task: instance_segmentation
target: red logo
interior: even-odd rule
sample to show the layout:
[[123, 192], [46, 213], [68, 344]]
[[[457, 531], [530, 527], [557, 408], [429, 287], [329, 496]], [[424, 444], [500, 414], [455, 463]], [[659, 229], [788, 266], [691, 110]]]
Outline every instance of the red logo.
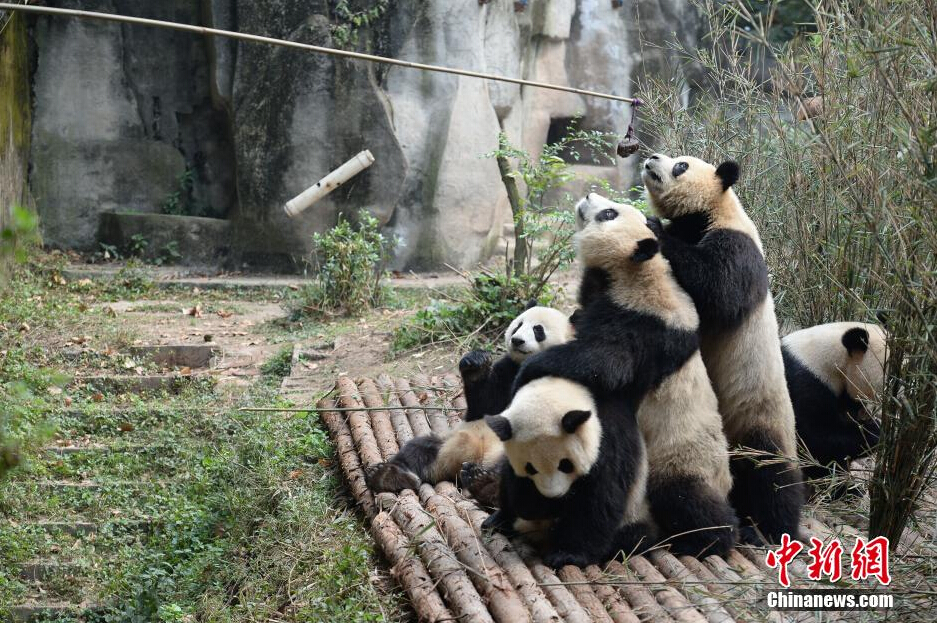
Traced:
[[[892, 581], [889, 572], [889, 542], [887, 538], [879, 536], [866, 542], [863, 538], [858, 537], [850, 556], [851, 572], [850, 577], [856, 580], [864, 580], [870, 577], [876, 577], [882, 585], [887, 585]], [[808, 578], [817, 582], [825, 576], [833, 583], [842, 578], [842, 561], [844, 550], [842, 543], [834, 538], [826, 546], [821, 539], [810, 538], [811, 547], [807, 551], [810, 561], [807, 566]], [[769, 567], [778, 569], [778, 580], [783, 587], [791, 586], [788, 566], [805, 547], [801, 542], [791, 539], [788, 534], [783, 534], [779, 549], [767, 551], [765, 561]]]

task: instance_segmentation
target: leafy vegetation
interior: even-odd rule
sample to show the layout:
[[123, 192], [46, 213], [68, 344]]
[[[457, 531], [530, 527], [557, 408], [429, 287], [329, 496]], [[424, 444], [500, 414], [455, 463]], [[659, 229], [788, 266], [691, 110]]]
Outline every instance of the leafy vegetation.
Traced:
[[331, 32], [332, 42], [336, 47], [349, 49], [357, 47], [359, 43], [361, 30], [369, 28], [379, 20], [386, 12], [389, 5], [389, 0], [374, 0], [366, 2], [359, 2], [355, 0], [337, 0], [332, 9], [332, 17]]
[[355, 226], [340, 214], [338, 224], [325, 234], [314, 234], [315, 255], [314, 262], [317, 271], [311, 283], [305, 286], [290, 302], [295, 316], [356, 315], [383, 303], [386, 293], [381, 283], [384, 273], [384, 266], [394, 243], [381, 234], [379, 220], [363, 210], [359, 213]]
[[[932, 208], [937, 202], [937, 105], [934, 69], [937, 64], [936, 12], [932, 2], [871, 0], [863, 3], [829, 2], [811, 16], [817, 32], [778, 46], [767, 22], [750, 12], [746, 2], [707, 5], [712, 22], [711, 48], [682, 51], [707, 71], [709, 81], [691, 107], [684, 104], [683, 84], [651, 80], [639, 90], [649, 98], [643, 125], [659, 148], [675, 153], [691, 153], [712, 161], [732, 157], [742, 164], [741, 199], [759, 226], [768, 257], [779, 316], [789, 329], [844, 319], [872, 321], [884, 311], [891, 352], [880, 414], [883, 424], [873, 481], [870, 533], [886, 535], [895, 542], [917, 507], [930, 503], [920, 498], [937, 462], [937, 279], [937, 216]], [[773, 75], [764, 79], [751, 67], [744, 47], [755, 48], [772, 61]]]

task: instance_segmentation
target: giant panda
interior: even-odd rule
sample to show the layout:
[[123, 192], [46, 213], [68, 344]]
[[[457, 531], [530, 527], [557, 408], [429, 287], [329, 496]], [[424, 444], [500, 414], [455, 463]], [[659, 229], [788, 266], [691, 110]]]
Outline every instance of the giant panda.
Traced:
[[802, 476], [796, 462], [795, 414], [786, 384], [777, 323], [768, 282], [768, 272], [759, 235], [731, 187], [739, 179], [739, 165], [728, 160], [717, 167], [696, 158], [684, 156], [673, 158], [656, 153], [645, 160], [642, 176], [650, 206], [661, 216], [670, 220], [662, 235], [662, 251], [681, 287], [691, 296], [699, 313], [700, 352], [718, 399], [725, 434], [734, 452], [730, 462], [734, 484], [729, 498], [743, 524], [739, 537], [748, 543], [779, 542], [783, 533], [796, 537], [803, 500]]
[[588, 387], [561, 377], [546, 376], [531, 381], [518, 389], [507, 409], [502, 414], [485, 416], [486, 423], [503, 443], [506, 460], [502, 464], [499, 508], [484, 522], [483, 527], [512, 533], [519, 520], [546, 526], [544, 563], [556, 568], [569, 564], [580, 566], [604, 562], [623, 550], [627, 553], [651, 543], [652, 527], [648, 522], [645, 489], [647, 474], [646, 455], [629, 398], [624, 394], [595, 395]]
[[392, 459], [368, 469], [366, 479], [371, 490], [397, 492], [408, 488], [415, 489], [422, 482], [436, 483], [443, 480], [455, 481], [464, 462], [486, 468], [493, 468], [502, 454], [502, 445], [482, 419], [484, 415], [501, 413], [510, 402], [514, 377], [525, 358], [552, 346], [564, 343], [572, 337], [572, 326], [567, 316], [554, 308], [531, 305], [511, 322], [504, 335], [506, 354], [493, 364], [488, 351], [474, 350], [459, 361], [467, 407], [464, 421], [444, 438], [432, 434], [412, 438]]
[[[787, 382], [795, 413], [797, 432], [808, 454], [804, 475], [813, 484], [832, 475], [834, 467], [846, 472], [850, 460], [867, 456], [879, 439], [879, 424], [864, 410], [864, 402], [874, 400], [883, 387], [887, 344], [886, 332], [879, 325], [853, 322], [836, 322], [815, 326], [794, 332], [782, 338], [781, 344]], [[845, 487], [833, 487], [830, 491], [835, 498], [847, 492]]]
[[[651, 513], [663, 540], [675, 554], [705, 555], [725, 555], [734, 543], [737, 518], [727, 499], [732, 485], [727, 445], [717, 401], [700, 354], [697, 349], [683, 365], [644, 397], [637, 412], [637, 420], [647, 449], [649, 469], [648, 492]], [[579, 254], [587, 275], [580, 286], [579, 303], [587, 308], [592, 298], [605, 291], [617, 271], [630, 270], [627, 259], [596, 265], [596, 257], [587, 252]], [[666, 260], [659, 256], [655, 260], [661, 267], [654, 278], [660, 282], [660, 292], [671, 290], [672, 308], [682, 308], [685, 329], [695, 330], [698, 322], [693, 303], [675, 282]], [[636, 214], [634, 208], [591, 193], [577, 205], [577, 218], [582, 227], [606, 208], [627, 214]], [[648, 228], [659, 231], [659, 223], [650, 218]], [[573, 315], [575, 324], [579, 319], [578, 313]]]

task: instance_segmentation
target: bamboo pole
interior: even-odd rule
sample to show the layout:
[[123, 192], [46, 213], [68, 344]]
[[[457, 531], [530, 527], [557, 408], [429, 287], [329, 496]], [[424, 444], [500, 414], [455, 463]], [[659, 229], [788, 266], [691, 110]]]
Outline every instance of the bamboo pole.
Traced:
[[633, 104], [634, 98], [542, 82], [489, 73], [414, 62], [351, 51], [332, 48], [270, 37], [195, 25], [116, 14], [39, 6], [31, 6], [0, 2], [0, 9], [34, 14], [91, 19], [176, 30], [208, 36], [218, 36], [243, 41], [273, 45], [357, 60], [396, 66], [425, 71], [449, 74], [516, 84], [525, 86], [572, 93], [588, 97], [594, 97]]

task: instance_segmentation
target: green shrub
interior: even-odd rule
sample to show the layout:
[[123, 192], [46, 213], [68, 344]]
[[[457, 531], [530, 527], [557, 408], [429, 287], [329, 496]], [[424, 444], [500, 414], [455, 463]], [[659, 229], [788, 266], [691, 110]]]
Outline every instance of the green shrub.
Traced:
[[316, 275], [311, 283], [303, 287], [291, 303], [295, 315], [355, 315], [382, 303], [385, 297], [385, 290], [381, 283], [387, 258], [393, 247], [393, 242], [381, 234], [379, 221], [362, 209], [359, 213], [356, 226], [339, 214], [338, 224], [327, 233], [314, 235]]
[[[638, 89], [649, 105], [642, 109], [644, 124], [656, 146], [667, 152], [692, 154], [711, 161], [733, 158], [742, 164], [741, 200], [760, 229], [772, 277], [779, 318], [789, 329], [837, 320], [876, 321], [877, 312], [886, 312], [891, 353], [880, 413], [883, 425], [871, 490], [870, 533], [897, 540], [918, 504], [937, 460], [937, 295], [937, 166], [937, 121], [934, 116], [937, 55], [937, 8], [922, 0], [897, 3], [881, 0], [859, 3], [831, 0], [813, 15], [816, 31], [776, 46], [769, 23], [748, 11], [746, 2], [706, 4], [713, 25], [705, 48], [683, 52], [705, 72], [707, 82], [689, 107], [685, 102], [685, 85], [676, 80], [649, 81]], [[823, 97], [815, 117], [797, 121], [807, 97]], [[753, 67], [752, 58], [767, 58], [774, 70], [767, 79]]]

